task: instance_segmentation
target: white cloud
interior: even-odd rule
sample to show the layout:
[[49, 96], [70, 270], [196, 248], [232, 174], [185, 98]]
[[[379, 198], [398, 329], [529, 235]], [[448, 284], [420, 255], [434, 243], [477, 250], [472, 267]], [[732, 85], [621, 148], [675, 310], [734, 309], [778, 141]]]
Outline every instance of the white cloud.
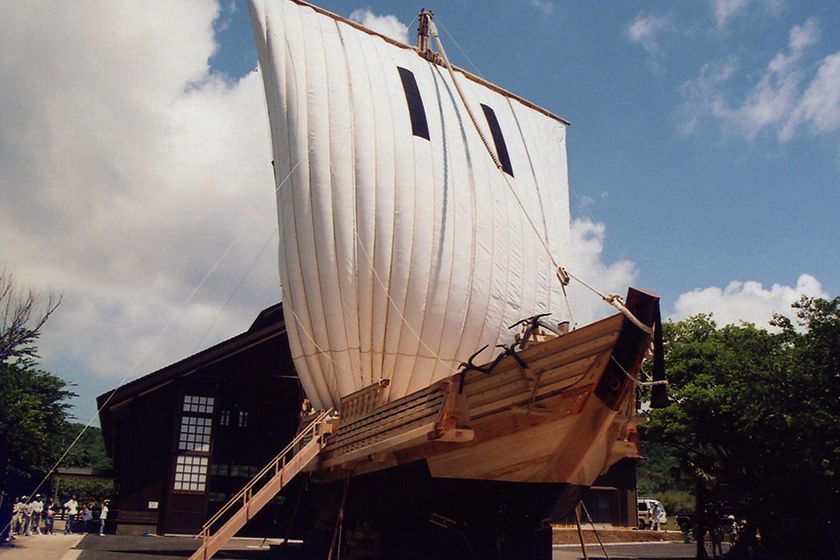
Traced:
[[[584, 218], [579, 218], [572, 221], [572, 254], [567, 262], [561, 263], [568, 271], [604, 294], [616, 293], [624, 297], [627, 289], [634, 281], [637, 275], [635, 266], [630, 260], [620, 260], [610, 264], [603, 262], [603, 251], [606, 229], [605, 224]], [[575, 320], [580, 326], [614, 313], [615, 309], [604, 302], [594, 293], [577, 282], [573, 280], [567, 288]]]
[[782, 138], [789, 138], [797, 126], [801, 124], [808, 124], [815, 133], [827, 133], [840, 128], [840, 51], [824, 58], [820, 65], [815, 78], [802, 95], [792, 116], [781, 133]]
[[665, 34], [676, 30], [671, 16], [655, 15], [640, 16], [640, 15], [626, 28], [625, 35], [630, 42], [641, 46], [647, 54], [648, 58], [647, 62], [652, 71], [660, 74], [664, 69], [665, 52], [661, 44], [661, 38]]
[[811, 17], [801, 25], [794, 26], [789, 34], [787, 51], [778, 53], [770, 60], [761, 77], [739, 104], [729, 101], [726, 88], [737, 67], [735, 59], [731, 58], [724, 63], [703, 65], [699, 77], [683, 85], [683, 92], [687, 99], [679, 111], [682, 132], [691, 133], [702, 118], [711, 118], [720, 122], [724, 130], [751, 140], [765, 132], [771, 132], [781, 143], [790, 140], [801, 125], [809, 125], [812, 132], [825, 134], [840, 129], [840, 52], [825, 57], [821, 62], [815, 76], [808, 82], [808, 66], [803, 59], [809, 49], [819, 41], [821, 32], [817, 21]]
[[789, 53], [777, 53], [769, 63], [765, 72], [761, 79], [752, 90], [742, 105], [733, 108], [721, 104], [715, 107], [714, 115], [728, 122], [747, 138], [752, 139], [765, 128], [772, 126], [783, 127], [786, 119], [790, 116], [797, 101], [803, 74], [798, 65], [806, 49], [818, 41], [820, 32], [815, 20], [809, 18], [804, 25], [793, 27], [789, 35]]
[[552, 14], [554, 9], [554, 2], [547, 0], [530, 0], [529, 4], [543, 15], [548, 16]]
[[[40, 347], [46, 366], [60, 375], [68, 363], [88, 374], [119, 379], [144, 355], [170, 321], [176, 320], [135, 373], [142, 374], [184, 356], [191, 351], [276, 227], [268, 135], [260, 76], [254, 73], [231, 85], [208, 73], [207, 61], [216, 47], [211, 26], [219, 8], [207, 0], [187, 0], [175, 3], [164, 1], [139, 3], [113, 2], [86, 9], [81, 3], [26, 2], [7, 14], [0, 37], [0, 123], [0, 167], [2, 264], [22, 286], [63, 295], [62, 306], [46, 325]], [[202, 346], [243, 331], [261, 308], [279, 300], [276, 251], [266, 251]], [[234, 239], [235, 246], [191, 302], [181, 310], [181, 305]]]
[[409, 44], [409, 28], [404, 24], [394, 15], [380, 15], [374, 14], [370, 9], [357, 9], [350, 14], [349, 19], [353, 20], [374, 31], [403, 43]]
[[669, 18], [666, 16], [652, 16], [638, 16], [628, 27], [626, 31], [626, 35], [631, 42], [639, 44], [651, 55], [659, 54], [662, 51], [657, 39], [660, 33], [669, 28]]
[[714, 0], [714, 11], [718, 29], [724, 30], [728, 22], [740, 12], [743, 12], [749, 4], [751, 0]]
[[693, 133], [701, 119], [715, 113], [719, 108], [725, 104], [721, 90], [723, 85], [732, 77], [737, 70], [739, 64], [735, 58], [731, 57], [722, 63], [707, 63], [702, 66], [698, 78], [688, 82], [682, 86], [682, 94], [690, 100], [680, 107], [679, 111], [680, 131], [684, 134]]
[[750, 0], [713, 0], [713, 9], [718, 31], [725, 31], [729, 23], [737, 17], [746, 13], [749, 7], [756, 4], [758, 8], [773, 17], [778, 17], [781, 13], [785, 4], [784, 0], [762, 0], [761, 2], [755, 3]]
[[742, 321], [752, 323], [760, 327], [766, 327], [773, 314], [777, 313], [794, 318], [791, 305], [803, 296], [816, 297], [828, 297], [819, 281], [811, 275], [801, 274], [794, 286], [775, 284], [766, 290], [761, 283], [754, 281], [732, 281], [725, 288], [713, 287], [699, 289], [680, 295], [675, 304], [675, 310], [670, 318], [678, 320], [700, 313], [712, 314], [718, 324], [736, 324]]

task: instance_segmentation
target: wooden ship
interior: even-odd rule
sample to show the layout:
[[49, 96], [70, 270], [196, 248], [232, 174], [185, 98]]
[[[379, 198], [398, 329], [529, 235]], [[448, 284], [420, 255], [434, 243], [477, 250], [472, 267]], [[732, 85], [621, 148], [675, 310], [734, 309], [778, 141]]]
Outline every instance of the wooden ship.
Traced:
[[578, 493], [620, 459], [639, 454], [635, 397], [642, 361], [651, 348], [659, 319], [658, 296], [631, 288], [625, 298], [601, 296], [619, 312], [587, 326], [574, 326], [565, 287], [574, 277], [560, 264], [572, 252], [565, 143], [567, 120], [450, 64], [429, 12], [420, 12], [417, 46], [408, 46], [299, 0], [251, 0], [250, 7], [271, 128], [280, 232], [280, 268], [287, 331], [296, 368], [307, 397], [299, 436], [204, 526], [195, 559], [210, 557], [295, 476], [305, 472], [312, 479], [315, 524], [322, 528], [305, 543], [310, 558], [332, 557], [346, 536], [365, 528], [379, 535], [380, 554], [364, 557], [548, 558], [551, 553], [549, 523], [576, 505]]

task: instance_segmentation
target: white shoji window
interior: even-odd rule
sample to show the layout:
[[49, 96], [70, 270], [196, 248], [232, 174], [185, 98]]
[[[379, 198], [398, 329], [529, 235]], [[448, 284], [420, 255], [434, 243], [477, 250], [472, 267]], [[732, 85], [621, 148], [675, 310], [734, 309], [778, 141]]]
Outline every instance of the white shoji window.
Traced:
[[179, 437], [179, 449], [182, 450], [204, 452], [209, 452], [209, 447], [212, 428], [212, 419], [190, 416], [182, 416]]
[[238, 422], [238, 426], [241, 427], [247, 427], [248, 425], [248, 411], [241, 410], [240, 412], [239, 410]]
[[189, 395], [185, 395], [184, 398], [183, 411], [204, 414], [212, 414], [214, 406], [214, 397], [208, 397]]
[[203, 492], [206, 487], [208, 461], [207, 457], [181, 455], [177, 457], [175, 475], [174, 490], [179, 491], [196, 491]]
[[221, 410], [219, 424], [222, 426], [229, 426], [230, 422], [230, 418], [231, 414], [230, 410]]

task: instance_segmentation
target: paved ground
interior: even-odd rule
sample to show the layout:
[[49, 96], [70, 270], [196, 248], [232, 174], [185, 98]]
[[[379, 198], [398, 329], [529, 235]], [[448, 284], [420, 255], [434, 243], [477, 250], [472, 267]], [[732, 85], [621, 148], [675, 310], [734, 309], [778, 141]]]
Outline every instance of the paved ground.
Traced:
[[[46, 536], [18, 537], [15, 547], [0, 547], [0, 560], [184, 560], [198, 547], [198, 541], [184, 537], [133, 537], [109, 535], [102, 537], [95, 535], [54, 535]], [[654, 543], [606, 544], [609, 557], [613, 560], [673, 560], [694, 558], [694, 544], [668, 543]], [[268, 560], [268, 548], [258, 539], [236, 539], [215, 556], [220, 559]], [[578, 560], [583, 558], [579, 546], [554, 546], [553, 560]], [[588, 558], [606, 558], [598, 545], [587, 545]]]
[[52, 535], [25, 536], [16, 538], [12, 546], [0, 546], [0, 560], [73, 560], [78, 557], [81, 551], [72, 549], [84, 538], [81, 534], [71, 535], [56, 534]]
[[[78, 560], [144, 560], [161, 559], [170, 560], [187, 558], [199, 547], [199, 541], [190, 537], [139, 537], [108, 535], [101, 537], [97, 535], [89, 535], [77, 546], [82, 550]], [[268, 546], [261, 546], [262, 539], [240, 539], [236, 538], [229, 543], [213, 558], [227, 559], [259, 560], [267, 558]]]

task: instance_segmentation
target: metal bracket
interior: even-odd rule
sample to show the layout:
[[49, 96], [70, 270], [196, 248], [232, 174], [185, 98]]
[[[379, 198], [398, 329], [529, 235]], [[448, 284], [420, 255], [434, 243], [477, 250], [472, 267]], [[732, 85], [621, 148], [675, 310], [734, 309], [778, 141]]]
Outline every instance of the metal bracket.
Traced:
[[508, 327], [510, 329], [524, 325], [525, 327], [523, 335], [513, 346], [518, 347], [518, 350], [523, 350], [534, 334], [539, 328], [543, 328], [560, 337], [563, 333], [556, 328], [542, 321], [541, 319], [551, 315], [550, 313], [541, 313], [518, 321]]
[[518, 354], [515, 348], [516, 345], [510, 346], [499, 344], [495, 348], [501, 348], [505, 351], [501, 353], [488, 365], [484, 367], [475, 365], [473, 361], [477, 356], [486, 349], [489, 345], [485, 345], [477, 351], [471, 355], [467, 362], [460, 363], [459, 393], [463, 392], [465, 376], [468, 371], [478, 371], [489, 376], [501, 360], [509, 356], [513, 358], [522, 369], [528, 369], [528, 365]]

